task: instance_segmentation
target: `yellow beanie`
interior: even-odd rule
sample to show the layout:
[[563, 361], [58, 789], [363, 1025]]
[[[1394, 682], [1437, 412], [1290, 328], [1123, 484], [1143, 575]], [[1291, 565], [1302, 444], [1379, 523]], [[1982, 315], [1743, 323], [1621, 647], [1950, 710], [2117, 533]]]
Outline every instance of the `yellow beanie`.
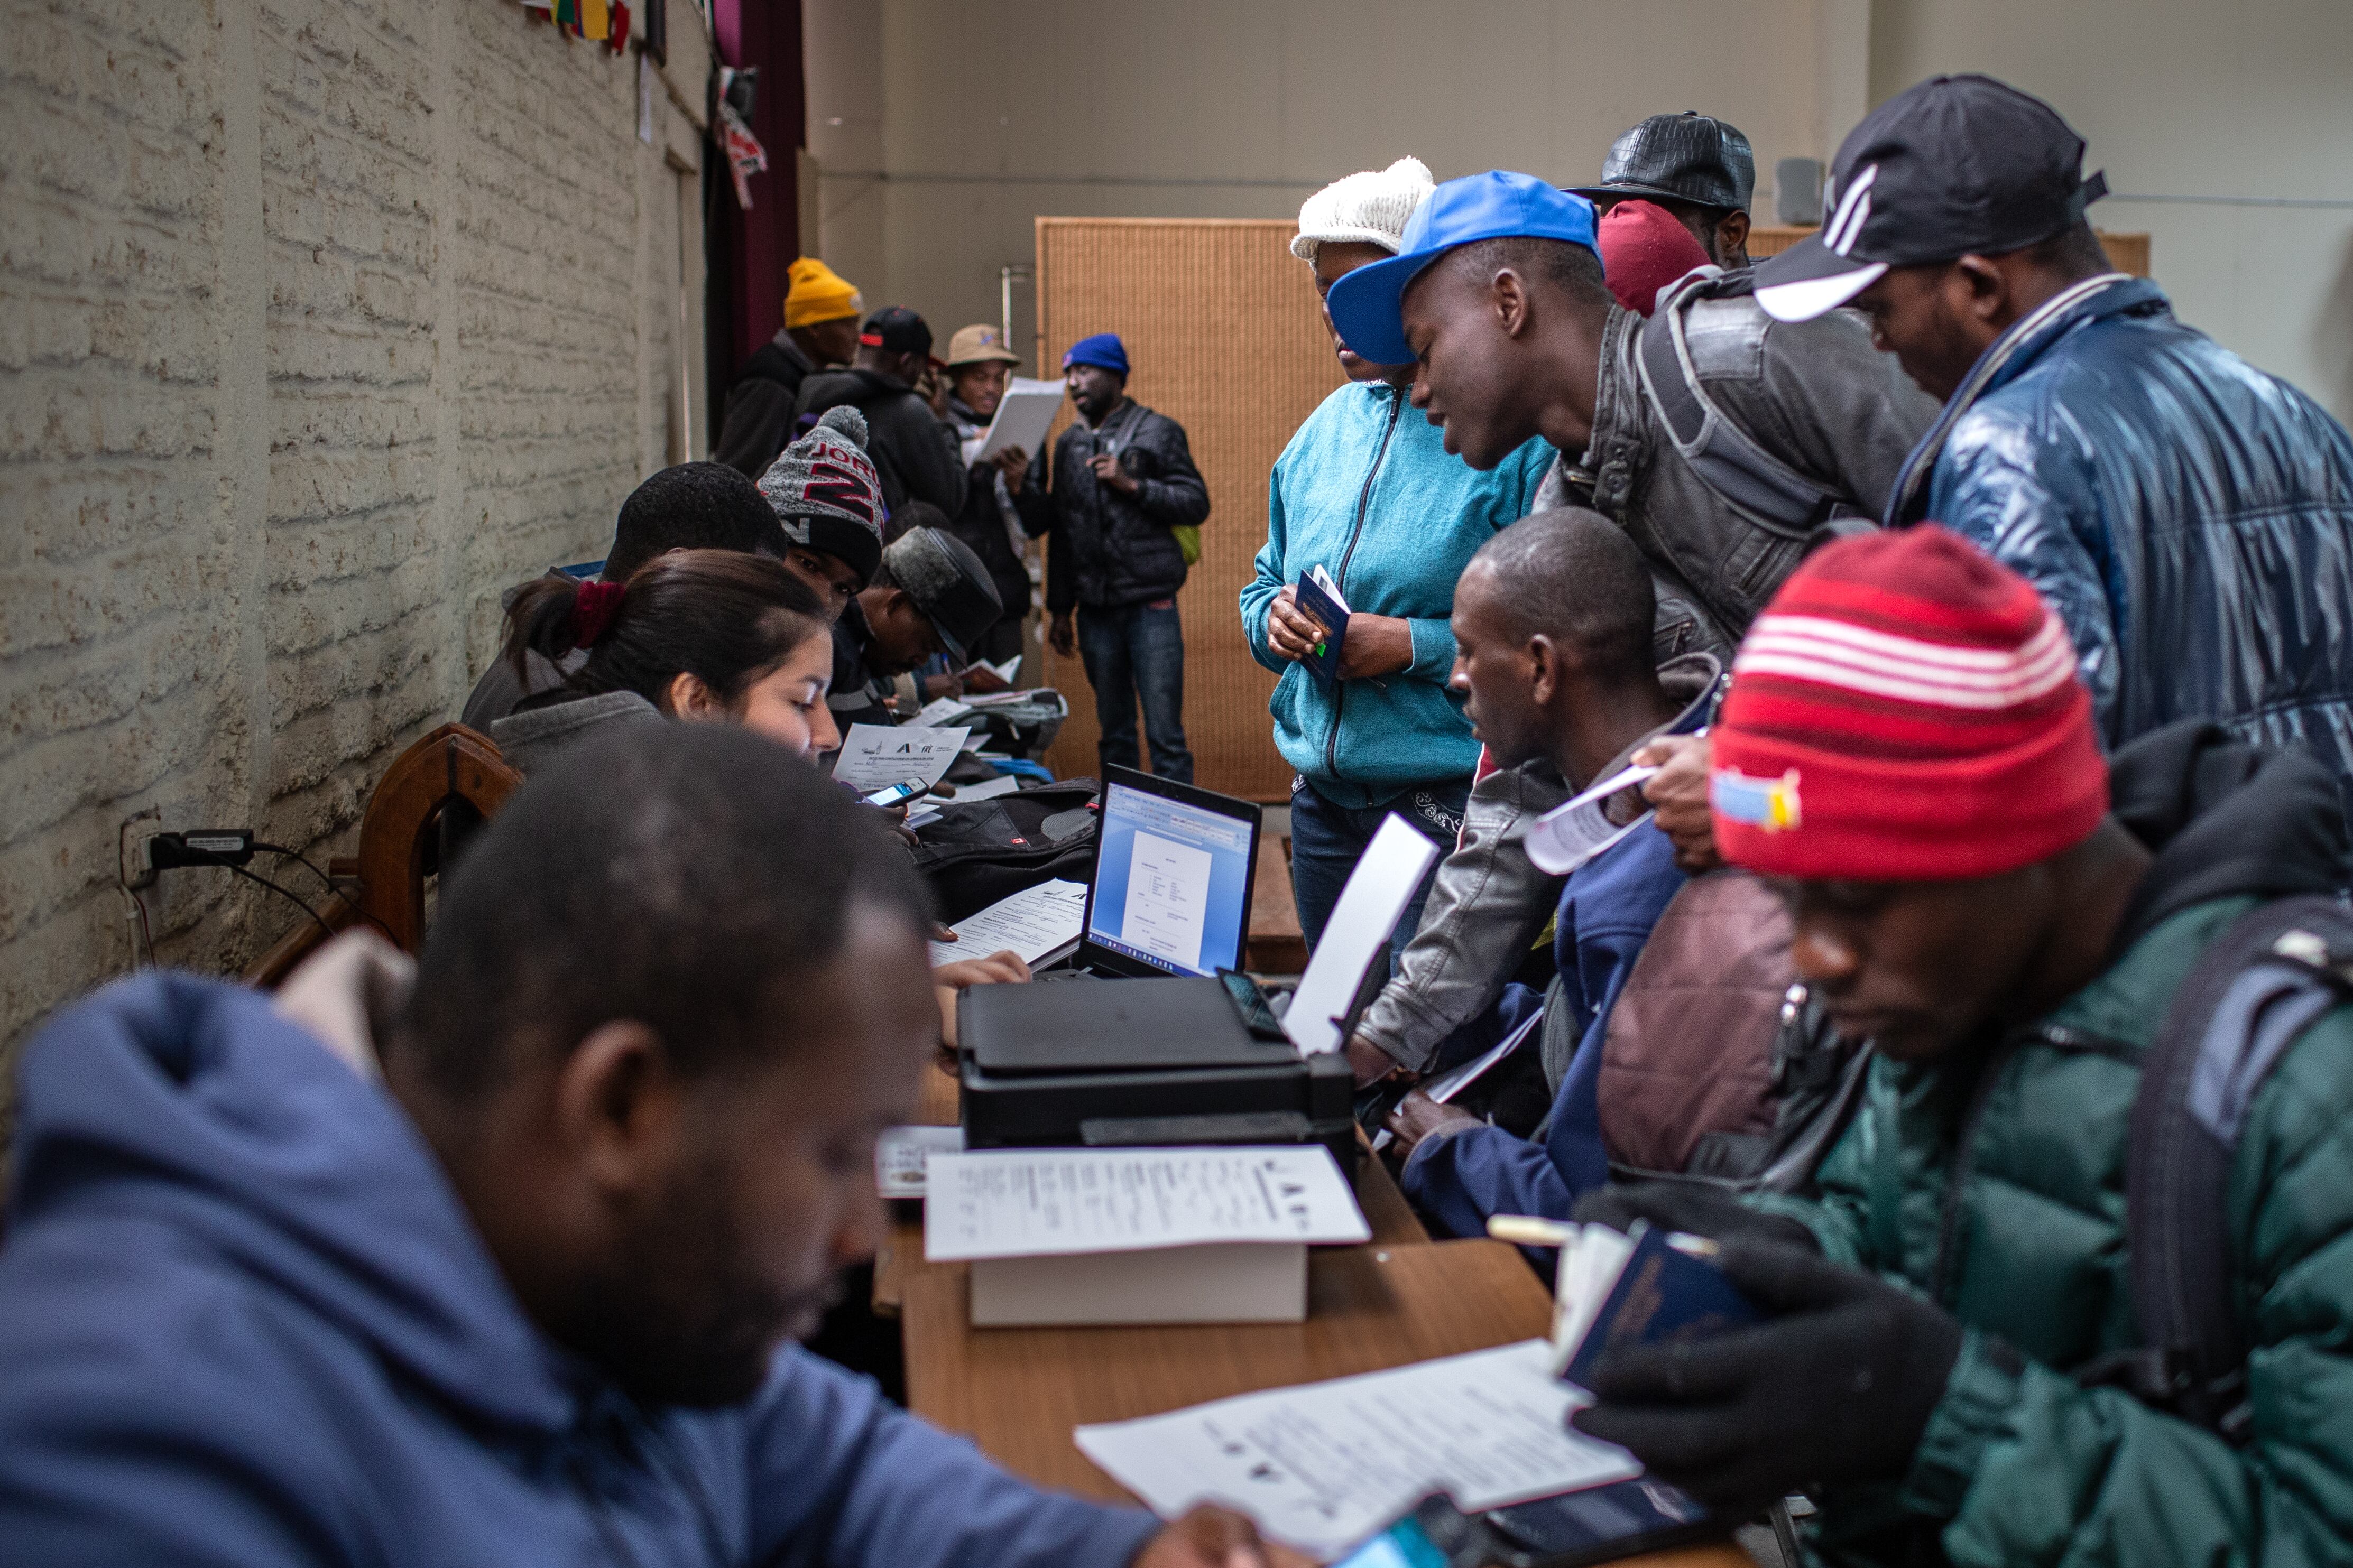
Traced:
[[858, 318], [863, 314], [862, 297], [855, 287], [833, 273], [823, 262], [813, 258], [798, 258], [788, 269], [789, 285], [784, 306], [784, 324], [787, 330], [846, 317]]

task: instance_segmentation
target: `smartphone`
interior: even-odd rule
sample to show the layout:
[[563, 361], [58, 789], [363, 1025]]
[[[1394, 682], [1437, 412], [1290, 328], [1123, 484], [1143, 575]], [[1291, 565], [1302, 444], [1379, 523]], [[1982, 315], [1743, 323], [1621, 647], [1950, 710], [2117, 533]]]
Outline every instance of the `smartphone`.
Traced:
[[1465, 1516], [1445, 1495], [1431, 1496], [1333, 1563], [1333, 1568], [1573, 1568], [1730, 1535], [1731, 1522], [1714, 1519], [1694, 1500], [1662, 1482], [1640, 1478]]
[[896, 805], [926, 793], [929, 787], [927, 782], [920, 777], [912, 777], [862, 797], [864, 804], [879, 807], [887, 807]]

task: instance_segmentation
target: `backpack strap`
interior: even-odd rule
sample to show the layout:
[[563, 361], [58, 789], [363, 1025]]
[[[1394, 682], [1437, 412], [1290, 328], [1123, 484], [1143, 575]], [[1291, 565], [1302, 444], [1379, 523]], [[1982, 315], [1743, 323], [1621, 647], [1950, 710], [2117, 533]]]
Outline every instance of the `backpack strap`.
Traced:
[[1702, 300], [1733, 298], [1753, 293], [1754, 280], [1749, 273], [1715, 274], [1697, 269], [1663, 300], [1642, 327], [1635, 353], [1644, 392], [1674, 447], [1703, 482], [1719, 498], [1768, 527], [1803, 538], [1837, 515], [1857, 516], [1841, 492], [1807, 477], [1769, 453], [1721, 410], [1704, 387], [1690, 353], [1684, 320], [1692, 305]]
[[2117, 1383], [2143, 1399], [2238, 1441], [2244, 1438], [2251, 1415], [2246, 1397], [2247, 1338], [2236, 1299], [2226, 1205], [2231, 1168], [2248, 1110], [2263, 1081], [2289, 1046], [2327, 1012], [2353, 997], [2353, 916], [2330, 898], [2309, 896], [2264, 902], [2238, 919], [2202, 953], [2176, 993], [2144, 1069], [2133, 1108], [2126, 1175], [2126, 1228], [2133, 1294], [2143, 1347], [2087, 1366], [2083, 1381]]

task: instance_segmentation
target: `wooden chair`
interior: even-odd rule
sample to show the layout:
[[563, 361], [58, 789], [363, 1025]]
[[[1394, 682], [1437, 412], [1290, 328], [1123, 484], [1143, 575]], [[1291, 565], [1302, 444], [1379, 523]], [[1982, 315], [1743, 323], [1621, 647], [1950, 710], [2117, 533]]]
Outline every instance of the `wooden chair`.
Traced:
[[[494, 815], [522, 780], [488, 737], [459, 724], [446, 724], [415, 742], [392, 763], [373, 791], [362, 821], [358, 856], [330, 862], [331, 873], [357, 878], [355, 889], [337, 892], [319, 911], [334, 931], [362, 921], [373, 925], [404, 952], [417, 952], [425, 932], [425, 879], [437, 867], [445, 827], [459, 818], [474, 821]], [[246, 973], [247, 982], [265, 989], [273, 987], [328, 937], [316, 922], [304, 921], [255, 962]]]

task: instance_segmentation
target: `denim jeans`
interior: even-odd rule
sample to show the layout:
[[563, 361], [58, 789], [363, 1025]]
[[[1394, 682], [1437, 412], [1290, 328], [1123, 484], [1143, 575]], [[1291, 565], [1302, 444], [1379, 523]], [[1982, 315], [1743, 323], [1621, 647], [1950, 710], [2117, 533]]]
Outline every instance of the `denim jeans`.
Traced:
[[1106, 609], [1082, 605], [1077, 612], [1077, 636], [1083, 666], [1094, 691], [1100, 731], [1099, 760], [1104, 765], [1139, 767], [1136, 703], [1140, 694], [1155, 776], [1191, 784], [1195, 770], [1182, 725], [1184, 653], [1179, 614], [1172, 599]]
[[[1388, 815], [1398, 814], [1437, 844], [1442, 856], [1452, 851], [1461, 827], [1471, 780], [1466, 778], [1413, 786], [1388, 799], [1360, 809], [1336, 805], [1317, 793], [1304, 778], [1296, 778], [1292, 794], [1292, 875], [1302, 932], [1311, 952], [1319, 940], [1353, 868]], [[1402, 914], [1389, 943], [1391, 969], [1417, 932], [1436, 862]]]

